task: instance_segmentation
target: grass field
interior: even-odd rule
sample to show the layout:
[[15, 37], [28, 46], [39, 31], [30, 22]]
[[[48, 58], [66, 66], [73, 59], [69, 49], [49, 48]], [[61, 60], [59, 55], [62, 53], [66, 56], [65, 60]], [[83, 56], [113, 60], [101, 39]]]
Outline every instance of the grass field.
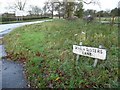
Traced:
[[[51, 88], [105, 88], [114, 88], [118, 87], [118, 52], [118, 30], [117, 26], [103, 25], [96, 23], [92, 23], [86, 24], [84, 21], [80, 20], [73, 21], [61, 20], [55, 20], [52, 22], [47, 22], [39, 24], [29, 25], [27, 25], [23, 27], [17, 28], [14, 30], [9, 34], [5, 36], [4, 41], [5, 46], [7, 54], [8, 54], [7, 58], [11, 60], [20, 61], [24, 63], [25, 65], [25, 69], [27, 78], [31, 87], [42, 88], [50, 87]], [[105, 61], [99, 60], [96, 68], [93, 67], [94, 59], [82, 56], [81, 55], [80, 60], [77, 64], [76, 61], [76, 55], [72, 53], [72, 45], [75, 44], [79, 44], [80, 41], [82, 41], [84, 45], [93, 47], [97, 47], [100, 45], [105, 46], [103, 47], [107, 49], [107, 58]]]

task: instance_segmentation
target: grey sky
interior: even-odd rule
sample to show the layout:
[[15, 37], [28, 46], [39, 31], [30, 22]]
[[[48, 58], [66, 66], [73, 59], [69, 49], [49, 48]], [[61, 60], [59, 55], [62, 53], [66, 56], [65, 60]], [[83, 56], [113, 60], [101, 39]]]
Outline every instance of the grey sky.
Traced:
[[[93, 9], [98, 11], [101, 10], [110, 10], [116, 8], [114, 7], [118, 7], [118, 3], [120, 0], [99, 0], [101, 5], [101, 9], [98, 5], [94, 5], [92, 4], [88, 5], [84, 4], [84, 8], [85, 10], [88, 9]], [[9, 10], [4, 7], [9, 7], [7, 6], [11, 5], [16, 1], [18, 0], [0, 0], [0, 13], [6, 12], [11, 10]], [[29, 9], [29, 5], [37, 5], [39, 7], [43, 7], [45, 1], [48, 1], [46, 0], [27, 0], [26, 9], [24, 10], [28, 11]], [[91, 0], [84, 0], [89, 2]], [[21, 0], [24, 1], [26, 0]]]

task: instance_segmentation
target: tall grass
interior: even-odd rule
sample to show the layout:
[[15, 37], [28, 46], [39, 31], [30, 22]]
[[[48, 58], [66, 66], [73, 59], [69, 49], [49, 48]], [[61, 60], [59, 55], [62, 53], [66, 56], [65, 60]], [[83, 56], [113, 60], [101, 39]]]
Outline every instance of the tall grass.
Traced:
[[[111, 30], [110, 25], [103, 25], [96, 23], [87, 23], [81, 20], [72, 21], [62, 20], [55, 20], [52, 22], [47, 22], [39, 24], [29, 25], [15, 29], [9, 34], [5, 36], [4, 41], [6, 49], [7, 54], [8, 54], [7, 58], [13, 60], [18, 60], [24, 62], [26, 71], [26, 75], [28, 80], [31, 87], [42, 88], [50, 87], [51, 88], [61, 88], [59, 87], [68, 88], [73, 88], [77, 87], [82, 88], [113, 88], [118, 87], [118, 81], [117, 83], [118, 75], [118, 31], [117, 26], [113, 26]], [[75, 44], [79, 44], [82, 40], [83, 44], [83, 45], [95, 47], [97, 47], [100, 45], [105, 46], [103, 47], [107, 49], [107, 58], [105, 61], [99, 60], [97, 67], [95, 68], [94, 69], [92, 65], [94, 61], [94, 59], [82, 56], [80, 56], [80, 60], [76, 65], [76, 55], [72, 53], [72, 45]]]

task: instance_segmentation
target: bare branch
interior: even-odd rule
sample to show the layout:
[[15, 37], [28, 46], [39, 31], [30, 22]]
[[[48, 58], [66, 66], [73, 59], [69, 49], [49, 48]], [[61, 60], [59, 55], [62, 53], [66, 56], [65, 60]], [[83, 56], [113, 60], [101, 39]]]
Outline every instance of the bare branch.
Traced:
[[25, 0], [24, 4], [23, 5], [23, 10], [25, 8], [26, 2], [28, 0]]
[[14, 2], [15, 9], [16, 8], [20, 10], [24, 10], [26, 3], [27, 0], [25, 0], [22, 4], [22, 1], [21, 0], [17, 0], [15, 4]]
[[96, 3], [94, 2], [96, 1], [92, 0], [89, 2], [87, 2], [83, 0], [83, 3], [87, 4]]

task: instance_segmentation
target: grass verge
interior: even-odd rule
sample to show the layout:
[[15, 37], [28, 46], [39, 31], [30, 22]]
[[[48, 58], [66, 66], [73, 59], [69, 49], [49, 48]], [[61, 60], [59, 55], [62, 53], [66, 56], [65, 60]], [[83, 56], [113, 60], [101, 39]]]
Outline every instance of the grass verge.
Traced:
[[[4, 41], [6, 49], [7, 54], [7, 58], [11, 60], [18, 60], [24, 63], [26, 71], [26, 75], [31, 87], [42, 88], [50, 87], [51, 88], [72, 88], [76, 87], [83, 88], [114, 88], [118, 87], [118, 81], [117, 83], [118, 75], [118, 30], [117, 26], [103, 25], [101, 25], [97, 23], [91, 23], [87, 24], [83, 21], [81, 20], [73, 21], [59, 20], [55, 20], [52, 22], [47, 22], [39, 24], [29, 25], [27, 25], [23, 27], [17, 28], [14, 30], [9, 34], [5, 36]], [[77, 56], [72, 53], [72, 45], [75, 44], [79, 44], [80, 41], [82, 41], [84, 45], [88, 46], [97, 47], [101, 44], [102, 45], [107, 49], [107, 60], [103, 61], [99, 60], [98, 64], [96, 68], [93, 68], [92, 64], [93, 66], [94, 59], [86, 57], [81, 56], [80, 61], [77, 65], [75, 62], [75, 57]]]

